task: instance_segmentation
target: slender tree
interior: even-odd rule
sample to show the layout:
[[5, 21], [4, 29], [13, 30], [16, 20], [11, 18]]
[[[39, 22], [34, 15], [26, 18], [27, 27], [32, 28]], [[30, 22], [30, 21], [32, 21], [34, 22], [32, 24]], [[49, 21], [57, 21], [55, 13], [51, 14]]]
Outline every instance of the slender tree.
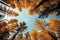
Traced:
[[[23, 23], [20, 23], [20, 25], [17, 29], [17, 33], [15, 33], [15, 36], [14, 34], [11, 40], [14, 40], [18, 33], [20, 35], [22, 35], [22, 33], [27, 27], [25, 22], [21, 22]], [[20, 34], [19, 33], [20, 31]]]

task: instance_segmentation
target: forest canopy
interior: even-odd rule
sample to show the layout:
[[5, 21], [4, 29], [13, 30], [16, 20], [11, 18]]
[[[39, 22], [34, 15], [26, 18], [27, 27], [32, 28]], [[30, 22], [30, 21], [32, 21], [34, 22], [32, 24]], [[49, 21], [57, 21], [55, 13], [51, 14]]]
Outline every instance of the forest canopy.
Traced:
[[[48, 19], [48, 16], [52, 15], [53, 14], [57, 16], [60, 16], [60, 1], [59, 0], [0, 0], [0, 40], [60, 40], [60, 17], [59, 18], [50, 18]], [[20, 22], [21, 19], [20, 19], [20, 16], [21, 18], [27, 16], [25, 15], [25, 16], [20, 15], [23, 10], [23, 9], [27, 9], [28, 12], [28, 17], [31, 22], [31, 25], [30, 22], [28, 22], [29, 23], [29, 26], [27, 24], [25, 21]], [[29, 18], [30, 17], [32, 16], [32, 18], [34, 18], [33, 15], [38, 14], [38, 18], [35, 18], [33, 21], [34, 21], [33, 24], [34, 24], [34, 27], [31, 29], [31, 31], [27, 31], [28, 27], [31, 26], [32, 23], [32, 21], [31, 21], [32, 19]], [[48, 19], [48, 22], [45, 21], [44, 18]], [[24, 20], [27, 18], [23, 19]], [[30, 14], [31, 16], [29, 16]], [[17, 18], [19, 16], [19, 18]], [[25, 14], [25, 11], [24, 14]], [[25, 20], [28, 21], [28, 20]], [[21, 17], [22, 16], [22, 17]], [[11, 17], [11, 18], [10, 17]], [[18, 19], [19, 19], [19, 20]], [[44, 20], [44, 21], [43, 20]], [[31, 28], [31, 27], [30, 27]], [[25, 31], [26, 31], [26, 32]], [[25, 32], [25, 33], [24, 33]]]

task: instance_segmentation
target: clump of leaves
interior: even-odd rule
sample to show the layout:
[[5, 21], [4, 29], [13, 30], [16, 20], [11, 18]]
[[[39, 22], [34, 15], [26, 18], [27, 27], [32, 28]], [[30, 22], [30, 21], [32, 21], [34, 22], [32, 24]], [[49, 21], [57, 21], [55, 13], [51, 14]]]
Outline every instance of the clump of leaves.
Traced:
[[[48, 40], [59, 40], [60, 38], [58, 35], [60, 35], [59, 33], [60, 33], [60, 28], [59, 27], [60, 27], [60, 19], [50, 19], [49, 23], [48, 23], [49, 25], [47, 25], [48, 27], [47, 30], [45, 29], [46, 26], [43, 26], [44, 24], [42, 24], [42, 21], [39, 20], [35, 21], [35, 26], [37, 26], [37, 28], [39, 28], [39, 30], [41, 30], [41, 31], [39, 31], [39, 34], [40, 36], [39, 37], [41, 38], [41, 40], [47, 40], [48, 39]], [[44, 39], [44, 38], [47, 38], [47, 39]], [[49, 35], [49, 38], [48, 38]], [[46, 23], [45, 23], [46, 24]], [[46, 33], [46, 34], [45, 34]], [[47, 35], [47, 36], [46, 35]], [[46, 36], [46, 37], [45, 36]]]

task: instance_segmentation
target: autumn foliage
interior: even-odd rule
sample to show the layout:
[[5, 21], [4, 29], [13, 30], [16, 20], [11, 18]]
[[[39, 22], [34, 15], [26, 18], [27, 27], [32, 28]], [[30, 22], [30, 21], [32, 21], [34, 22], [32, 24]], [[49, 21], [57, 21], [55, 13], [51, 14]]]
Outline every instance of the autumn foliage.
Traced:
[[30, 31], [31, 36], [31, 40], [38, 40], [38, 34], [37, 30], [32, 29], [31, 33]]
[[[49, 19], [49, 22], [47, 26], [48, 26], [47, 31], [46, 28], [45, 28], [46, 26], [44, 26], [43, 27], [41, 25], [44, 25], [44, 24], [40, 23], [40, 20], [35, 21], [35, 26], [40, 29], [39, 30], [42, 30], [42, 32], [40, 32], [41, 37], [40, 38], [42, 38], [42, 40], [45, 40], [44, 38], [46, 37], [47, 38], [46, 40], [53, 40], [53, 39], [56, 39], [57, 40], [58, 39], [58, 37], [60, 38], [59, 36], [57, 36], [57, 35], [60, 35], [60, 34], [58, 34], [60, 32], [60, 19]], [[39, 24], [41, 24], [40, 26]], [[55, 32], [57, 32], [55, 33]], [[44, 29], [43, 29], [44, 28]], [[46, 33], [46, 34], [45, 34]], [[57, 34], [57, 35], [56, 34]], [[49, 36], [49, 37], [48, 37]], [[53, 37], [52, 37], [53, 36]], [[54, 38], [53, 38], [54, 37]]]
[[59, 30], [60, 30], [60, 19], [50, 19], [49, 28], [51, 30], [56, 30], [54, 31]]
[[[37, 8], [33, 11], [34, 8], [41, 2], [43, 1], [41, 0], [2, 0], [8, 4], [11, 4], [9, 5], [13, 8], [16, 8], [17, 6], [18, 10], [22, 11], [23, 7], [24, 8], [28, 9], [29, 15], [37, 14], [41, 11], [47, 9], [45, 8], [49, 7], [50, 4], [54, 4], [56, 6], [57, 6], [59, 2], [57, 1], [59, 0], [50, 0], [43, 3], [42, 4], [42, 5]], [[55, 9], [56, 11], [53, 10], [55, 13], [59, 11], [58, 9]], [[54, 14], [52, 13], [54, 12], [51, 13], [51, 9], [49, 12], [47, 11], [49, 14]], [[52, 3], [52, 2], [53, 2], [54, 3]], [[54, 7], [55, 6], [53, 6], [53, 7]], [[52, 7], [51, 6], [51, 8], [52, 8]]]
[[[27, 30], [28, 27], [24, 21], [19, 23], [19, 21], [17, 19], [10, 19], [10, 20], [7, 20], [7, 22], [5, 21], [5, 19], [2, 18], [0, 21], [0, 40], [60, 40], [60, 19], [48, 19], [49, 22], [48, 23], [44, 21], [40, 20], [37, 18], [37, 19], [34, 20], [34, 25], [35, 27], [29, 32], [27, 32], [25, 34], [22, 33], [25, 32], [25, 30]], [[28, 15], [34, 15], [34, 14], [39, 14], [39, 19], [41, 17], [43, 18], [43, 17], [48, 17], [48, 15], [50, 15], [50, 14], [56, 14], [59, 15], [60, 14], [60, 3], [59, 0], [2, 0], [2, 1], [0, 1], [0, 3], [2, 3], [4, 6], [0, 5], [0, 9], [1, 11], [0, 12], [2, 12], [4, 15], [3, 17], [5, 17], [5, 15], [9, 15], [13, 17], [13, 16], [15, 17], [19, 15], [18, 10], [19, 10], [20, 13], [22, 10], [23, 9], [26, 8], [28, 10]], [[13, 9], [17, 8], [16, 10]], [[0, 15], [1, 18], [2, 16]], [[15, 11], [17, 11], [16, 13]], [[12, 37], [10, 35], [12, 35]], [[17, 9], [19, 9], [17, 10]], [[34, 29], [34, 28], [36, 28]], [[7, 35], [9, 35], [7, 36]], [[3, 1], [3, 2], [2, 1]], [[3, 12], [4, 12], [4, 13]]]

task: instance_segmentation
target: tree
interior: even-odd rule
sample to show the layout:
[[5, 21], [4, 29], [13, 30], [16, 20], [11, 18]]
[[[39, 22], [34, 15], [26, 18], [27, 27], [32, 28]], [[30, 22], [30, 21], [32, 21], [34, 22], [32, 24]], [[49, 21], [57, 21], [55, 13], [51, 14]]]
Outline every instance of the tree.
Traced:
[[[21, 22], [23, 23], [20, 23], [19, 27], [17, 29], [17, 33], [14, 34], [11, 40], [14, 40], [17, 35], [18, 33], [21, 38], [19, 39], [22, 39], [23, 35], [22, 37], [22, 33], [27, 27], [25, 22]], [[19, 33], [20, 31], [20, 35]]]
[[25, 35], [25, 39], [23, 40], [31, 40], [31, 37], [29, 32], [28, 31]]
[[9, 32], [13, 31], [17, 26], [18, 24], [16, 19], [9, 19], [11, 20], [7, 22], [9, 23], [7, 23], [3, 21], [0, 22], [0, 35], [3, 39], [1, 40], [8, 40], [9, 36], [10, 38]]
[[42, 30], [46, 30], [48, 25], [49, 25], [47, 22], [37, 19], [33, 22], [36, 22], [34, 23], [35, 27], [37, 27]]
[[[40, 2], [33, 10], [35, 10], [35, 9], [40, 7], [40, 9], [41, 9], [39, 14], [39, 18], [42, 17], [43, 18], [44, 17], [48, 17], [50, 11], [54, 11], [55, 9], [59, 10], [57, 12], [59, 11], [60, 7], [59, 6], [59, 2], [56, 0], [52, 0], [54, 1], [50, 0], [49, 1], [47, 0], [47, 3], [46, 1], [45, 3], [46, 0], [44, 1], [42, 1], [42, 3]], [[53, 4], [50, 3], [52, 3], [53, 1]], [[39, 4], [41, 3], [41, 5]], [[51, 1], [52, 2], [50, 2], [50, 1]], [[52, 14], [53, 14], [53, 13], [52, 12]]]
[[[1, 12], [4, 12], [6, 16], [6, 12], [8, 15], [11, 15], [11, 16], [18, 16], [18, 13], [17, 12], [13, 11], [13, 8], [10, 7], [8, 4], [2, 1], [0, 1], [1, 4], [2, 4], [2, 5], [0, 5], [0, 10], [1, 10]], [[9, 1], [7, 0], [8, 3]], [[12, 5], [14, 7], [13, 4]], [[5, 5], [3, 6], [3, 5]], [[6, 0], [5, 0], [6, 1]], [[8, 9], [7, 8], [8, 8]], [[11, 9], [10, 9], [11, 8]]]
[[[57, 40], [59, 40], [60, 38], [60, 36], [56, 36], [59, 35], [60, 35], [59, 33], [60, 31], [60, 19], [50, 19], [50, 22], [48, 27], [49, 27], [50, 32], [55, 33]], [[54, 36], [53, 33], [52, 35]]]
[[[41, 39], [41, 40], [59, 40], [60, 38], [58, 35], [60, 35], [59, 32], [60, 32], [60, 28], [59, 27], [60, 27], [60, 19], [49, 19], [49, 23], [48, 23], [49, 25], [47, 25], [48, 27], [47, 30], [44, 27], [47, 27], [42, 25], [46, 25], [47, 24], [39, 20], [35, 20], [35, 26], [37, 26], [38, 29], [39, 29], [38, 32], [39, 34], [38, 35], [39, 35], [39, 39]], [[43, 26], [43, 27], [42, 26]], [[45, 34], [46, 33], [46, 34]]]

